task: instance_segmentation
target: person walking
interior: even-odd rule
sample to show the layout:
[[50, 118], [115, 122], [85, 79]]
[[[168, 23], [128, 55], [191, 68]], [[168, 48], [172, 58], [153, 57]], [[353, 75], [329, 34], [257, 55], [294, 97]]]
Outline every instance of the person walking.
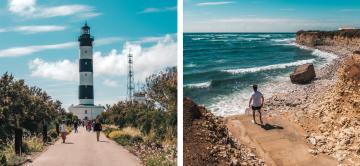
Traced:
[[64, 119], [60, 125], [60, 129], [61, 137], [63, 141], [62, 143], [65, 143], [66, 137], [66, 131], [67, 133], [66, 128], [65, 120]]
[[260, 116], [260, 122], [262, 126], [263, 124], [261, 112], [261, 108], [263, 107], [264, 102], [264, 98], [261, 92], [258, 91], [258, 89], [257, 85], [253, 85], [253, 90], [254, 92], [251, 97], [249, 101], [249, 109], [250, 107], [253, 111], [253, 123], [257, 124], [255, 118], [255, 111], [258, 111]]
[[102, 130], [102, 126], [99, 120], [100, 119], [96, 119], [96, 121], [94, 125], [94, 129], [93, 127], [94, 132], [96, 132], [96, 137], [98, 143], [99, 141], [100, 133]]
[[74, 132], [77, 133], [78, 133], [78, 122], [76, 121], [74, 121]]
[[92, 124], [90, 120], [88, 120], [87, 123], [87, 131], [90, 132], [91, 130], [91, 128]]

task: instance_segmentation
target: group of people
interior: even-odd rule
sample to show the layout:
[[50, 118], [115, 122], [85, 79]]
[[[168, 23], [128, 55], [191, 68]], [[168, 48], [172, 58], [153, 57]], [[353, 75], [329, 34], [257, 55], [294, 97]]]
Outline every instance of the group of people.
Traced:
[[[96, 138], [99, 143], [100, 135], [101, 130], [102, 132], [102, 126], [98, 117], [94, 122], [94, 120], [90, 120], [74, 121], [72, 125], [73, 125], [74, 133], [78, 133], [78, 127], [80, 124], [84, 127], [86, 127], [86, 130], [90, 132], [92, 129], [95, 133], [96, 131]], [[68, 133], [66, 129], [67, 127], [66, 122], [67, 121], [63, 120], [60, 125], [57, 125], [56, 128], [58, 135], [59, 133], [62, 139], [62, 143], [65, 143], [66, 139], [66, 136]]]

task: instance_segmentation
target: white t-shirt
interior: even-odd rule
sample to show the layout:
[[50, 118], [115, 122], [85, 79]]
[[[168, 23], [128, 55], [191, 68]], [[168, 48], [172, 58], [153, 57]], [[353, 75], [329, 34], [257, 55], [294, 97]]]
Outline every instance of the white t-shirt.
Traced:
[[257, 91], [253, 93], [251, 97], [252, 99], [252, 103], [251, 105], [255, 107], [257, 107], [261, 106], [262, 102], [262, 96], [263, 96], [261, 92]]
[[61, 124], [60, 127], [60, 132], [66, 132], [66, 125], [65, 124]]

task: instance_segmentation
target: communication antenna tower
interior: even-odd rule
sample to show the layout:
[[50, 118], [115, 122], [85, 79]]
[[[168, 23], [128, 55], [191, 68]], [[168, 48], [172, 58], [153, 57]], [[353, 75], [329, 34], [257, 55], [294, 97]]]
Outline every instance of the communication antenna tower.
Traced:
[[128, 72], [127, 89], [128, 101], [132, 102], [133, 101], [134, 85], [134, 79], [133, 62], [133, 55], [131, 53], [131, 49], [129, 50], [128, 59]]

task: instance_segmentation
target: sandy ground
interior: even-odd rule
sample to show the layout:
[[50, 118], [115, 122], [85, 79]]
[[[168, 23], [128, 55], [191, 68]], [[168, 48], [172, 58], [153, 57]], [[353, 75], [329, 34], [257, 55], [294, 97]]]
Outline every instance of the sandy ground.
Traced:
[[294, 122], [290, 122], [287, 113], [283, 113], [282, 115], [273, 117], [269, 116], [263, 119], [266, 126], [262, 127], [251, 122], [253, 116], [249, 115], [238, 115], [225, 118], [225, 122], [230, 132], [235, 139], [248, 146], [254, 149], [259, 157], [264, 159], [266, 164], [270, 165], [293, 166], [311, 166], [324, 165], [328, 166], [337, 165], [337, 161], [330, 157], [322, 154], [315, 156], [309, 153], [310, 148], [307, 144], [304, 137], [304, 132], [301, 127], [297, 126]]
[[119, 145], [112, 141], [107, 138], [101, 133], [100, 142], [96, 142], [96, 137], [94, 132], [87, 132], [85, 128], [79, 127], [79, 133], [72, 133], [68, 135], [65, 145], [62, 142], [60, 138], [55, 144], [51, 146], [43, 153], [35, 159], [32, 163], [28, 164], [30, 166], [138, 166], [142, 165], [140, 160], [135, 156]]

